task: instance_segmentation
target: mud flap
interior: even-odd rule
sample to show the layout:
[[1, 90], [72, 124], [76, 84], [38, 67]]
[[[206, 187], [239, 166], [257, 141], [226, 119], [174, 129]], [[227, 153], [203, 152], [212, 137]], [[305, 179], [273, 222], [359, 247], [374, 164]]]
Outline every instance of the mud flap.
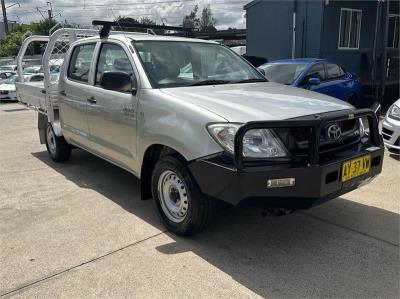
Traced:
[[46, 141], [45, 140], [46, 128], [48, 120], [47, 115], [41, 114], [43, 113], [38, 113], [38, 128], [39, 134], [40, 144], [45, 144]]

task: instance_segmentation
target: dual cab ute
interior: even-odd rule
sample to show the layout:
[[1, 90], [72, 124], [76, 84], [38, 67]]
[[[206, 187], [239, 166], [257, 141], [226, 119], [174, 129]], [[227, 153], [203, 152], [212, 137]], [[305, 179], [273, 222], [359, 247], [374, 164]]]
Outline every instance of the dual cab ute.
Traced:
[[[203, 229], [211, 219], [217, 199], [233, 205], [247, 202], [285, 211], [308, 208], [353, 190], [372, 179], [381, 172], [384, 150], [375, 114], [371, 109], [355, 110], [353, 106], [328, 96], [267, 81], [255, 68], [231, 50], [215, 42], [175, 36], [161, 36], [139, 33], [109, 31], [116, 23], [94, 21], [94, 25], [102, 25], [101, 31], [69, 28], [58, 29], [50, 36], [30, 36], [24, 43], [18, 57], [20, 72], [24, 53], [29, 43], [36, 41], [48, 42], [42, 63], [45, 77], [44, 87], [22, 82], [17, 84], [19, 100], [39, 111], [38, 123], [40, 142], [46, 144], [49, 155], [56, 163], [69, 160], [73, 147], [86, 150], [132, 173], [141, 180], [141, 195], [143, 199], [153, 198], [161, 216], [168, 228], [175, 233], [183, 235], [193, 234]], [[63, 59], [58, 81], [51, 81], [49, 60]], [[163, 30], [186, 29], [163, 27]]]

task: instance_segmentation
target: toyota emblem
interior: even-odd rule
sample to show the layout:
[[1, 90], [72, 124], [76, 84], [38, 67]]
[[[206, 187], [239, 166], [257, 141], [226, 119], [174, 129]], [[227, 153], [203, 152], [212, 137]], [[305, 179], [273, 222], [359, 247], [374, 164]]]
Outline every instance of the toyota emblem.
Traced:
[[327, 135], [330, 140], [335, 141], [339, 140], [341, 136], [341, 129], [338, 124], [331, 124], [327, 129]]

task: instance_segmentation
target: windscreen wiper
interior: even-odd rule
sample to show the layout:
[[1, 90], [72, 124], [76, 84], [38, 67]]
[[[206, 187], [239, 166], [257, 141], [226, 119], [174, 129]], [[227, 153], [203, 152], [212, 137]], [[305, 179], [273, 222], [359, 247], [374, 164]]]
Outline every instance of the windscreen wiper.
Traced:
[[202, 80], [204, 81], [200, 81], [192, 83], [191, 83], [185, 86], [193, 86], [208, 85], [225, 84], [231, 83], [230, 81], [224, 80]]
[[268, 80], [267, 79], [257, 78], [252, 78], [252, 79], [236, 80], [228, 82], [233, 84], [236, 83], [245, 83], [262, 82], [268, 82]]

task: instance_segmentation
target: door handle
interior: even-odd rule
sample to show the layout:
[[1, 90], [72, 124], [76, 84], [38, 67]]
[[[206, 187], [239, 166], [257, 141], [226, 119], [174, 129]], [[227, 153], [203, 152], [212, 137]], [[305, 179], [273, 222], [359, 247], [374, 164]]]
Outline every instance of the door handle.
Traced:
[[96, 104], [97, 102], [97, 101], [93, 96], [87, 99], [88, 104], [89, 103], [92, 104]]
[[[65, 96], [66, 96], [66, 94], [65, 90], [61, 90], [63, 91], [60, 91], [60, 95]], [[44, 91], [44, 93], [45, 93], [45, 92]]]

